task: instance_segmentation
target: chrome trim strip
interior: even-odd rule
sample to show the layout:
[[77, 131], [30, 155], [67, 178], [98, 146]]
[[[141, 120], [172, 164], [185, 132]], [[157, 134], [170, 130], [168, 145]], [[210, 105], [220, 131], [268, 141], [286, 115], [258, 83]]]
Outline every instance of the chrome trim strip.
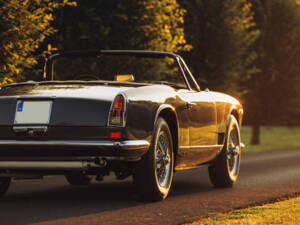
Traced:
[[180, 149], [200, 149], [215, 148], [221, 148], [224, 146], [222, 145], [201, 145], [197, 146], [179, 146]]
[[116, 146], [117, 145], [118, 145], [123, 149], [129, 150], [140, 149], [148, 149], [150, 145], [151, 144], [147, 141], [146, 140], [142, 140], [128, 141], [130, 140], [127, 141], [117, 142]]
[[115, 141], [84, 141], [62, 140], [45, 140], [41, 141], [31, 140], [0, 140], [0, 147], [5, 146], [50, 146], [74, 147], [118, 147], [125, 150], [130, 150], [145, 149], [149, 148], [150, 145], [148, 141], [144, 140], [135, 140], [119, 141], [121, 142]]

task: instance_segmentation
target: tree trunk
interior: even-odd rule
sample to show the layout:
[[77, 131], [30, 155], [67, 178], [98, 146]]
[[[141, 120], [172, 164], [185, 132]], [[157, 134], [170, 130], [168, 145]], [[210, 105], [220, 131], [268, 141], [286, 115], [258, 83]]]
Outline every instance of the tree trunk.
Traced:
[[249, 144], [255, 145], [259, 145], [260, 143], [260, 127], [259, 123], [255, 121], [252, 126], [252, 132], [251, 143]]
[[[250, 112], [249, 117], [250, 115], [251, 121], [252, 131], [251, 140], [250, 144], [255, 145], [259, 145], [260, 143], [260, 127], [262, 123], [262, 112], [265, 112], [265, 104], [263, 104], [264, 94], [263, 96], [264, 91], [263, 88], [255, 87], [257, 88], [253, 89], [252, 95], [250, 95], [250, 100], [249, 98], [250, 106]], [[257, 96], [257, 93], [260, 93], [260, 96]]]

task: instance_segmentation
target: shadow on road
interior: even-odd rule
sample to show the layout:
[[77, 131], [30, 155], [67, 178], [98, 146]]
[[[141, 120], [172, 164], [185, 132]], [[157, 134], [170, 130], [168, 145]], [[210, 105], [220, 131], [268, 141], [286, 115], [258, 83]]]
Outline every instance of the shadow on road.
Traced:
[[[155, 204], [160, 203], [153, 203], [143, 202], [139, 200], [132, 182], [130, 179], [122, 182], [112, 182], [96, 183], [86, 186], [71, 186], [67, 184], [63, 177], [53, 177], [42, 180], [14, 182], [7, 196], [0, 200], [0, 216], [1, 224], [12, 225], [17, 224], [19, 225], [63, 218], [75, 217], [85, 215], [120, 209], [128, 208], [140, 205]], [[172, 199], [184, 195], [189, 195], [194, 193], [205, 192], [213, 190], [204, 175], [201, 179], [201, 171], [198, 171], [199, 177], [198, 181], [186, 179], [184, 175], [176, 174], [173, 189], [169, 198]]]

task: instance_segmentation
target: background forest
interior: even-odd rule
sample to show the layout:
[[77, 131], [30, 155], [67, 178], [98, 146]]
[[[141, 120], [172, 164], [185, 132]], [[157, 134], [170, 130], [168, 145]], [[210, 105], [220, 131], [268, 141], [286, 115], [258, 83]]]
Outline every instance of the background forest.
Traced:
[[263, 125], [282, 125], [295, 126], [300, 125], [300, 6], [298, 1], [294, 0], [144, 0], [91, 0], [87, 1], [81, 0], [0, 0], [0, 80], [1, 84], [31, 79], [38, 80], [42, 76], [43, 64], [45, 56], [56, 51], [88, 49], [144, 49], [176, 52], [181, 54], [191, 68], [202, 89], [208, 88], [212, 90], [223, 91], [233, 95], [240, 99], [245, 108], [245, 123], [252, 126], [252, 143], [259, 143], [259, 128]]

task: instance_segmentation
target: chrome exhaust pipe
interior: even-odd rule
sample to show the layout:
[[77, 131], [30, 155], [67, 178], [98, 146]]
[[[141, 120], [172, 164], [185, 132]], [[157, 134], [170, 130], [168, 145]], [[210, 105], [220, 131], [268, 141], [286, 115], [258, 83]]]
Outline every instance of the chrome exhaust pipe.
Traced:
[[23, 170], [27, 169], [30, 170], [87, 170], [90, 168], [99, 168], [104, 167], [107, 165], [107, 161], [103, 159], [96, 158], [94, 161], [0, 161], [0, 169]]

